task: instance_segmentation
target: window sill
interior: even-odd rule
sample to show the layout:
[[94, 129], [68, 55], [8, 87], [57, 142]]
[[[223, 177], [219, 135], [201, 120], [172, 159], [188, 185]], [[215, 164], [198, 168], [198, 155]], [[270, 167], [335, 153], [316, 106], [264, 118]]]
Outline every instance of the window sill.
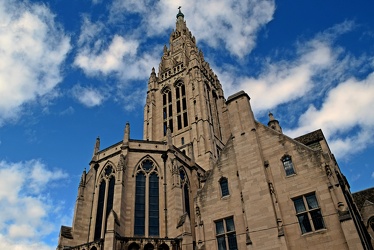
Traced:
[[230, 193], [229, 195], [223, 196], [221, 196], [221, 200], [225, 200], [230, 198]]
[[320, 229], [315, 231], [305, 233], [300, 236], [304, 236], [306, 237], [311, 236], [317, 234], [323, 234], [327, 232], [327, 228], [322, 228], [324, 229]]
[[286, 175], [285, 174], [285, 178], [287, 178], [292, 177], [297, 175], [295, 172], [294, 174]]

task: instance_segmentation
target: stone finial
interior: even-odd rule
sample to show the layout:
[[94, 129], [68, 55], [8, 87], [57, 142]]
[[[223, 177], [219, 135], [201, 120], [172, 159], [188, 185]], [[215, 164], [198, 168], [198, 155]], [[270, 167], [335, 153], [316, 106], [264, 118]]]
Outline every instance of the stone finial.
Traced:
[[129, 140], [130, 136], [130, 126], [129, 122], [126, 122], [125, 128], [124, 130], [123, 145], [128, 145]]
[[86, 170], [84, 167], [84, 170], [82, 174], [79, 186], [82, 187], [84, 187], [86, 182]]
[[96, 139], [96, 140], [94, 148], [93, 157], [99, 152], [100, 148], [100, 139], [99, 135]]

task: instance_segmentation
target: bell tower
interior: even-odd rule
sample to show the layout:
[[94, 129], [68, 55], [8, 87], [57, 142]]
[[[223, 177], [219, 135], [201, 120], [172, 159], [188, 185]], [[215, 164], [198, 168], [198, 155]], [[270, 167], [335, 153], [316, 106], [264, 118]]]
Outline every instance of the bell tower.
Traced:
[[226, 102], [220, 82], [206, 61], [202, 52], [198, 49], [195, 38], [189, 30], [184, 19], [184, 15], [180, 9], [176, 17], [176, 28], [170, 33], [169, 46], [164, 46], [163, 53], [157, 74], [153, 68], [149, 80], [144, 115], [144, 128], [143, 139], [151, 141], [166, 141], [166, 132], [168, 127], [171, 131], [172, 143], [183, 152], [206, 170], [211, 169], [211, 164], [218, 159], [220, 152], [229, 136]]

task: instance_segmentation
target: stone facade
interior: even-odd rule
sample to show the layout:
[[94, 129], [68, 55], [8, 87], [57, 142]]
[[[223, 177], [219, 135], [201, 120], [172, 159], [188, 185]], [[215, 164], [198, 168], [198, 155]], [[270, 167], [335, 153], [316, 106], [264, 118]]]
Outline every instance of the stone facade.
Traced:
[[80, 182], [72, 227], [62, 226], [57, 249], [124, 249], [173, 249], [178, 250], [207, 249], [373, 249], [365, 227], [352, 199], [347, 182], [330, 150], [321, 130], [293, 139], [283, 134], [279, 123], [270, 113], [268, 127], [255, 120], [248, 95], [242, 91], [225, 99], [221, 84], [198, 48], [194, 37], [188, 29], [183, 15], [179, 10], [175, 30], [171, 32], [169, 48], [165, 46], [157, 74], [153, 68], [149, 80], [144, 115], [144, 140], [130, 139], [130, 125], [126, 123], [123, 140], [103, 150], [97, 138], [89, 171], [84, 171]]

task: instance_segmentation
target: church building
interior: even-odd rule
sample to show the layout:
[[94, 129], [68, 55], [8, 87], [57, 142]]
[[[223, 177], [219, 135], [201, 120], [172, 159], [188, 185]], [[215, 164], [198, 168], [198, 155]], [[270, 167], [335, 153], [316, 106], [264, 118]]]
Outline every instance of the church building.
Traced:
[[350, 192], [348, 182], [341, 172], [321, 130], [315, 131], [293, 139], [284, 134], [278, 120], [270, 112], [268, 125], [262, 124], [255, 120], [248, 95], [244, 90], [225, 98], [220, 82], [196, 44], [196, 40], [186, 25], [183, 13], [179, 10], [176, 19], [176, 28], [170, 34], [169, 47], [165, 45], [158, 72], [153, 67], [149, 79], [144, 112], [143, 140], [131, 138], [129, 122], [125, 125], [123, 139], [107, 148], [100, 149], [100, 138], [96, 140], [89, 170], [83, 172], [79, 185], [72, 226], [61, 226], [57, 249], [92, 250], [196, 250], [301, 249], [373, 249], [369, 236]]

